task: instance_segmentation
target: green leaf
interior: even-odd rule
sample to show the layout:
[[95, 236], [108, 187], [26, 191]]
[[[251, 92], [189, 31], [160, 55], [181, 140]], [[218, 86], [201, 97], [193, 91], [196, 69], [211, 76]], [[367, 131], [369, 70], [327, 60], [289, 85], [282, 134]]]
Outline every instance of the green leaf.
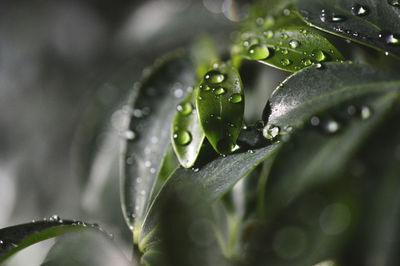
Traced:
[[175, 113], [175, 108], [179, 103], [194, 82], [193, 66], [182, 51], [169, 55], [158, 61], [149, 73], [133, 91], [131, 105], [132, 116], [130, 118], [129, 132], [136, 137], [125, 140], [125, 147], [122, 153], [121, 186], [121, 203], [125, 219], [130, 228], [134, 233], [134, 239], [137, 241], [144, 215], [152, 197], [153, 186], [156, 190], [165, 182], [166, 177], [159, 174], [165, 156], [170, 143], [170, 129]]
[[331, 61], [342, 61], [344, 59], [340, 53], [328, 40], [306, 25], [302, 25], [303, 23], [290, 9], [286, 9], [286, 14], [279, 13], [279, 15], [274, 17], [272, 16], [260, 17], [252, 22], [252, 26], [246, 25], [246, 29], [237, 40], [235, 45], [232, 51], [234, 55], [239, 55], [246, 59], [253, 60], [287, 71], [294, 72], [316, 63]]
[[315, 114], [349, 100], [369, 94], [380, 93], [385, 93], [399, 90], [400, 86], [400, 80], [395, 74], [364, 65], [345, 63], [326, 63], [320, 68], [307, 68], [292, 75], [279, 86], [273, 93], [264, 111], [263, 119], [270, 125], [274, 125], [284, 130], [288, 128], [301, 126]]
[[[160, 192], [147, 214], [140, 234], [139, 248], [143, 251], [152, 243], [158, 241], [156, 230], [158, 220], [158, 216], [163, 200], [164, 195], [169, 193], [170, 190], [176, 189], [176, 186], [193, 186], [202, 190], [202, 200], [209, 203], [214, 201], [221, 197], [234, 186], [237, 181], [246, 176], [258, 165], [269, 158], [278, 148], [280, 144], [272, 144], [252, 150], [250, 152], [244, 151], [232, 154], [225, 157], [220, 157], [212, 161], [205, 165], [200, 169], [194, 169], [194, 170], [182, 168], [177, 169], [171, 176]], [[254, 141], [252, 138], [250, 141]]]
[[243, 122], [244, 108], [244, 95], [243, 86], [239, 75], [235, 69], [229, 64], [222, 64], [208, 72], [204, 77], [202, 84], [200, 84], [197, 96], [196, 104], [201, 125], [207, 138], [216, 151], [222, 154], [228, 154], [234, 146], [241, 130]]
[[57, 216], [52, 216], [48, 221], [39, 221], [7, 227], [0, 230], [0, 262], [4, 261], [12, 255], [20, 250], [44, 240], [58, 236], [70, 231], [87, 229], [85, 230], [98, 230], [102, 231], [102, 229], [96, 225], [80, 222], [68, 220], [62, 220]]
[[197, 89], [188, 95], [183, 102], [180, 103], [177, 108], [178, 110], [175, 116], [171, 130], [171, 141], [176, 154], [181, 165], [186, 168], [189, 168], [193, 166], [198, 156], [204, 140], [205, 136], [198, 117], [198, 113], [196, 107], [196, 101]]
[[369, 0], [350, 1], [344, 0], [298, 0], [296, 6], [304, 20], [311, 25], [327, 32], [350, 39], [373, 48], [387, 52], [400, 57], [400, 18], [399, 20], [400, 10], [399, 5], [392, 4], [398, 1], [378, 0], [373, 1]]

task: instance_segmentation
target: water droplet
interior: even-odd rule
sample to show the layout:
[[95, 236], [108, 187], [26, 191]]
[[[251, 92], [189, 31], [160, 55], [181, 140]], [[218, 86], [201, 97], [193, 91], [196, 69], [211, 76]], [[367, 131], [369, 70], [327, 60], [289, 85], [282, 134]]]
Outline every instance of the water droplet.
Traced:
[[387, 0], [388, 4], [395, 7], [400, 7], [400, 0]]
[[193, 173], [194, 172], [197, 172], [201, 169], [197, 168], [192, 168]]
[[370, 118], [372, 113], [370, 108], [367, 106], [362, 106], [361, 109], [361, 119], [365, 120]]
[[314, 126], [318, 126], [320, 124], [320, 120], [319, 117], [315, 116], [313, 116], [310, 120], [311, 125]]
[[126, 130], [128, 131], [125, 131], [123, 135], [124, 135], [124, 137], [128, 140], [134, 140], [136, 136], [135, 132], [131, 130]]
[[291, 40], [289, 43], [290, 47], [294, 49], [299, 47], [300, 45], [300, 43], [299, 42], [295, 40]]
[[217, 84], [221, 83], [225, 80], [225, 76], [223, 74], [216, 70], [212, 70], [208, 72], [207, 72], [205, 76], [204, 75], [204, 79], [208, 82], [212, 84]]
[[53, 215], [49, 217], [49, 221], [54, 222], [58, 222], [62, 219], [56, 214]]
[[301, 28], [300, 33], [305, 34], [307, 34], [307, 30], [306, 29], [302, 29]]
[[267, 46], [263, 44], [254, 44], [256, 45], [252, 45], [249, 49], [248, 52], [251, 58], [257, 60], [266, 59], [270, 55], [269, 50]]
[[288, 39], [288, 35], [286, 33], [282, 33], [281, 36], [282, 39], [284, 40]]
[[289, 59], [285, 58], [280, 61], [281, 65], [286, 66], [290, 65], [292, 63]]
[[321, 62], [325, 60], [326, 58], [326, 57], [325, 53], [321, 50], [317, 49], [318, 50], [313, 50], [311, 56], [317, 60], [319, 62]]
[[304, 66], [310, 66], [312, 63], [313, 62], [309, 59], [302, 59], [302, 61], [301, 61]]
[[238, 103], [242, 102], [242, 98], [241, 94], [237, 94], [239, 93], [236, 94], [232, 94], [229, 99], [229, 102], [234, 103]]
[[271, 39], [274, 35], [273, 31], [269, 30], [267, 31], [266, 31], [263, 33], [264, 35], [267, 39]]
[[390, 52], [386, 51], [384, 52], [385, 56], [388, 56], [390, 54], [388, 53]]
[[364, 16], [368, 14], [369, 13], [369, 9], [365, 6], [363, 6], [359, 4], [355, 4], [351, 9], [351, 10], [353, 14], [353, 15], [360, 16]]
[[337, 132], [340, 128], [340, 126], [338, 122], [334, 120], [328, 120], [324, 126], [324, 128], [327, 132], [332, 134]]
[[286, 49], [284, 49], [280, 52], [285, 55], [288, 54], [288, 50]]
[[388, 34], [385, 38], [386, 43], [390, 45], [399, 45], [400, 43], [400, 37], [399, 37], [396, 35], [392, 34]]
[[337, 15], [333, 15], [330, 20], [332, 22], [342, 22], [346, 20], [346, 17], [345, 16]]
[[254, 154], [255, 152], [255, 151], [251, 149], [250, 148], [247, 152], [251, 154]]
[[280, 132], [280, 128], [278, 126], [272, 125], [267, 125], [263, 130], [263, 135], [265, 138], [270, 140], [278, 136]]
[[315, 68], [318, 69], [323, 69], [323, 65], [321, 63], [317, 63], [316, 65], [315, 63]]
[[193, 107], [191, 103], [187, 102], [185, 103], [179, 104], [177, 107], [178, 112], [179, 112], [185, 116], [190, 115], [192, 113]]
[[180, 145], [186, 145], [190, 143], [192, 139], [190, 132], [189, 132], [185, 130], [180, 130], [176, 132], [175, 132], [173, 136], [173, 137], [177, 142]]
[[224, 88], [220, 87], [218, 89], [217, 87], [214, 91], [215, 95], [222, 95], [226, 93], [226, 90]]
[[200, 90], [207, 91], [211, 90], [211, 89], [208, 85], [204, 84], [202, 84], [199, 86]]

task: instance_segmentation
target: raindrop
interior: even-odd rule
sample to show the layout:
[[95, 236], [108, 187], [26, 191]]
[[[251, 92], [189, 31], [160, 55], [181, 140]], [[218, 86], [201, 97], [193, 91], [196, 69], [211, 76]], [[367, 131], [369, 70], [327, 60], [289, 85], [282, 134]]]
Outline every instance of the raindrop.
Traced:
[[240, 149], [240, 146], [236, 144], [235, 144], [231, 151], [232, 152], [234, 152]]
[[396, 35], [392, 34], [388, 34], [385, 38], [386, 43], [390, 45], [399, 45], [400, 43], [400, 37], [399, 37]]
[[340, 128], [340, 126], [338, 122], [334, 120], [328, 120], [325, 125], [324, 127], [327, 132], [332, 134], [337, 132]]
[[280, 128], [278, 126], [272, 125], [267, 125], [263, 130], [263, 135], [265, 138], [270, 140], [273, 139], [278, 136], [280, 132]]
[[301, 28], [300, 33], [305, 34], [307, 34], [307, 30], [306, 29], [302, 29]]
[[237, 94], [239, 93], [235, 94], [232, 94], [228, 100], [230, 101], [228, 102], [234, 103], [238, 103], [242, 102], [242, 98], [241, 94]]
[[280, 61], [281, 65], [286, 66], [290, 65], [292, 63], [289, 59], [285, 58]]
[[369, 9], [365, 6], [359, 5], [361, 4], [355, 4], [352, 8], [351, 10], [353, 14], [353, 15], [360, 16], [364, 16], [368, 14], [369, 13]]
[[317, 60], [319, 62], [321, 62], [325, 60], [326, 58], [326, 57], [325, 53], [321, 50], [317, 49], [318, 50], [313, 50], [311, 56]]
[[315, 116], [313, 116], [310, 120], [311, 125], [314, 126], [318, 126], [320, 124], [320, 120], [319, 117]]
[[299, 42], [295, 40], [291, 40], [289, 43], [290, 47], [294, 49], [299, 47], [300, 45], [300, 43]]
[[285, 55], [288, 54], [288, 50], [286, 49], [284, 49], [280, 52]]
[[208, 85], [204, 84], [202, 84], [199, 86], [200, 90], [207, 91], [211, 90], [211, 89]]
[[247, 152], [251, 154], [254, 154], [255, 152], [255, 151], [251, 149], [250, 148]]
[[323, 65], [321, 63], [317, 63], [316, 65], [315, 63], [315, 68], [318, 69], [323, 69]]
[[197, 172], [201, 169], [197, 168], [192, 168], [193, 173], [194, 172]]
[[284, 40], [288, 39], [288, 35], [284, 33], [282, 33], [281, 36], [282, 39]]
[[175, 132], [173, 136], [174, 140], [176, 140], [179, 145], [186, 145], [190, 143], [192, 139], [190, 132], [189, 132], [185, 130], [180, 130], [176, 132]]
[[193, 107], [191, 103], [187, 102], [186, 103], [182, 103], [177, 106], [177, 111], [184, 115], [185, 116], [190, 115], [192, 113]]
[[304, 66], [310, 66], [312, 63], [313, 62], [309, 59], [302, 59], [302, 61], [301, 61]]
[[362, 106], [361, 109], [361, 119], [364, 120], [368, 119], [370, 118], [372, 113], [370, 108], [367, 106]]
[[208, 72], [207, 72], [205, 76], [204, 75], [204, 79], [208, 82], [212, 84], [217, 84], [221, 83], [225, 80], [225, 76], [223, 74], [216, 70], [212, 70]]
[[54, 222], [58, 222], [62, 219], [56, 214], [53, 215], [49, 217], [49, 221]]
[[400, 0], [387, 0], [388, 4], [395, 7], [400, 7]]
[[250, 47], [248, 51], [249, 54], [252, 59], [259, 60], [268, 58], [270, 54], [267, 46], [263, 44], [255, 44]]
[[266, 31], [263, 33], [266, 38], [271, 39], [272, 38], [274, 34], [273, 31], [269, 30], [267, 31]]
[[226, 93], [226, 90], [224, 88], [220, 87], [216, 89], [215, 89], [214, 93], [216, 94], [214, 95], [222, 95]]

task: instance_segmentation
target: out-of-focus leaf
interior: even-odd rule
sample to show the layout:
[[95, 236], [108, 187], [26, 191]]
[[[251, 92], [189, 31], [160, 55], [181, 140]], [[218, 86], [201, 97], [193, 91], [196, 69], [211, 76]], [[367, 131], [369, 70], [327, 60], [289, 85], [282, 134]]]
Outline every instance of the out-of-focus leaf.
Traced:
[[49, 251], [44, 261], [41, 265], [44, 266], [68, 266], [72, 265], [77, 266], [106, 266], [108, 265], [135, 266], [140, 264], [135, 261], [129, 261], [118, 247], [117, 247], [112, 239], [104, 235], [94, 231], [89, 231], [80, 231], [66, 234], [57, 239], [56, 242]]
[[211, 144], [218, 153], [225, 154], [230, 153], [235, 144], [241, 130], [243, 122], [244, 106], [244, 95], [243, 86], [239, 75], [235, 69], [229, 64], [223, 63], [206, 73], [199, 87], [196, 102], [196, 104], [201, 125], [207, 138]]
[[186, 168], [192, 167], [194, 164], [198, 156], [204, 140], [205, 136], [204, 132], [200, 124], [196, 107], [196, 99], [197, 91], [195, 90], [188, 95], [183, 102], [180, 103], [177, 107], [177, 113], [175, 116], [171, 130], [171, 140], [173, 147], [181, 165]]
[[70, 220], [62, 220], [56, 215], [45, 221], [39, 221], [7, 227], [0, 230], [0, 262], [2, 262], [18, 251], [41, 241], [61, 235], [70, 231], [87, 229], [88, 230], [101, 230], [101, 228], [96, 225]]
[[298, 0], [296, 5], [301, 15], [307, 23], [322, 30], [350, 39], [373, 48], [385, 51], [400, 57], [400, 10], [398, 1], [384, 0], [360, 0], [356, 1], [338, 0]]
[[340, 53], [330, 42], [311, 28], [307, 26], [289, 9], [280, 12], [278, 16], [266, 16], [253, 19], [252, 24], [246, 25], [245, 30], [237, 40], [235, 45], [232, 50], [234, 55], [239, 55], [246, 59], [254, 60], [286, 71], [295, 72], [316, 63], [328, 61], [341, 61], [344, 59]]
[[192, 65], [182, 52], [176, 52], [156, 62], [154, 67], [134, 89], [132, 95], [130, 125], [128, 130], [130, 138], [125, 141], [125, 147], [122, 153], [121, 186], [121, 199], [124, 216], [130, 228], [134, 233], [134, 239], [137, 241], [144, 215], [149, 204], [153, 187], [157, 187], [166, 181], [166, 177], [158, 175], [170, 142], [170, 129], [175, 112], [175, 108], [179, 103], [194, 82], [194, 77]]

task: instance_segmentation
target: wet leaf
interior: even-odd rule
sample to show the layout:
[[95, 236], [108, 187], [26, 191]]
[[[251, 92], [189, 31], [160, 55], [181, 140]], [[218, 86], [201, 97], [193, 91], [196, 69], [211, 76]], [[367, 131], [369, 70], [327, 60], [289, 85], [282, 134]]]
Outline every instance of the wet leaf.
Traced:
[[400, 56], [400, 21], [399, 17], [400, 13], [400, 9], [398, 5], [396, 7], [395, 1], [381, 0], [374, 1], [366, 0], [353, 1], [339, 0], [298, 0], [296, 6], [299, 12], [306, 22], [313, 26], [325, 31], [350, 39], [373, 48], [388, 52], [393, 55]]
[[137, 242], [143, 218], [152, 196], [153, 187], [157, 188], [165, 182], [166, 177], [159, 174], [170, 142], [171, 125], [176, 111], [174, 107], [180, 103], [194, 82], [194, 77], [192, 64], [182, 52], [178, 52], [169, 55], [157, 62], [153, 68], [135, 88], [132, 95], [130, 123], [128, 131], [134, 132], [135, 138], [126, 140], [122, 157], [121, 184], [121, 199], [124, 216], [130, 228], [134, 233], [134, 238]]
[[83, 222], [68, 220], [63, 220], [56, 216], [52, 216], [49, 220], [43, 221], [37, 221], [29, 223], [12, 226], [0, 229], [0, 262], [2, 262], [18, 251], [37, 243], [63, 234], [71, 231], [80, 230], [93, 230], [102, 231], [102, 229], [96, 225], [84, 223]]
[[234, 146], [241, 130], [243, 122], [244, 106], [244, 95], [243, 86], [239, 75], [235, 69], [229, 64], [222, 64], [217, 67], [208, 71], [199, 87], [196, 104], [201, 125], [207, 138], [216, 151], [222, 154], [228, 154]]

